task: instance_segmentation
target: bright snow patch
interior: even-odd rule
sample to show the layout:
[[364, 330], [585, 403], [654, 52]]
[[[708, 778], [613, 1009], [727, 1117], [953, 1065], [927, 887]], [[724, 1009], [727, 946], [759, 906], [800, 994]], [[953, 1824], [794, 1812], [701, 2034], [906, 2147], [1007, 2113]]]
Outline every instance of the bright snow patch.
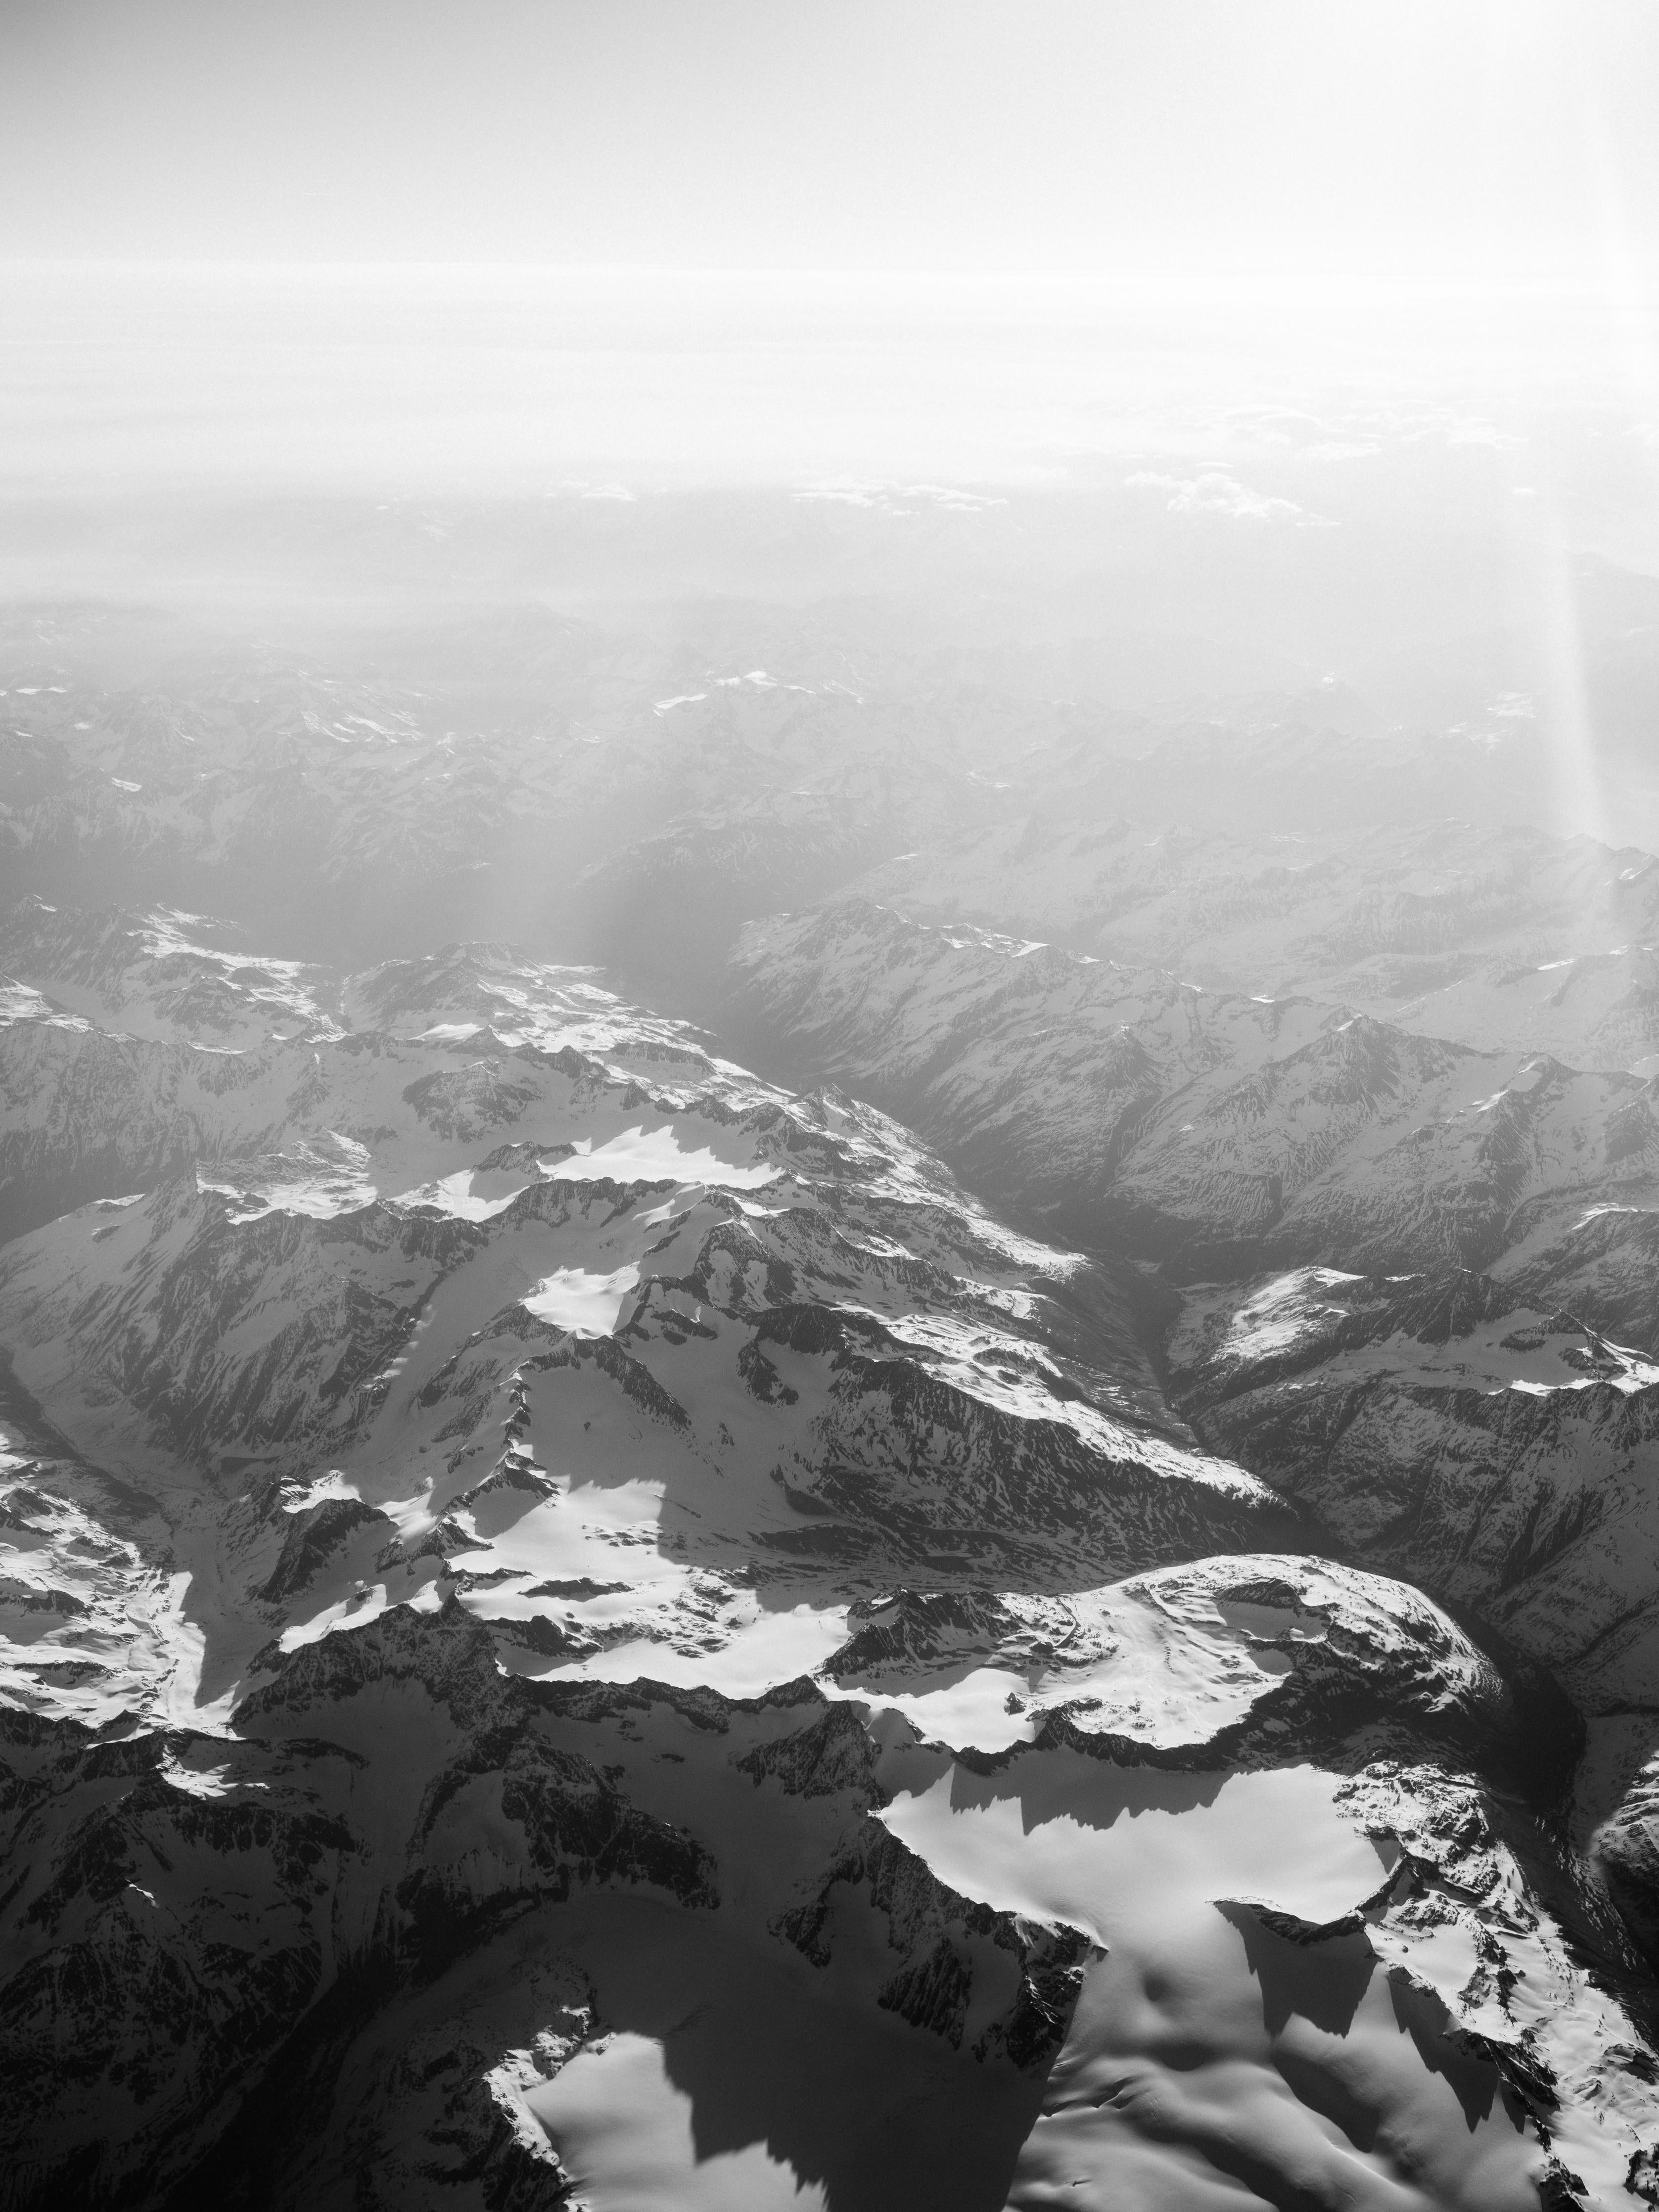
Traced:
[[[575, 1679], [623, 1684], [646, 1680], [685, 1687], [709, 1687], [729, 1698], [756, 1697], [779, 1685], [816, 1672], [847, 1636], [847, 1607], [815, 1607], [804, 1601], [787, 1611], [754, 1607], [750, 1615], [703, 1632], [699, 1649], [647, 1634], [574, 1662], [556, 1662], [545, 1670], [563, 1680]], [[582, 1607], [583, 1617], [594, 1618], [599, 1607]], [[639, 1607], [638, 1592], [629, 1594], [635, 1609]], [[624, 1615], [629, 1601], [617, 1601]]]
[[1234, 1358], [1255, 1360], [1285, 1352], [1332, 1319], [1341, 1318], [1346, 1310], [1322, 1297], [1319, 1294], [1361, 1279], [1357, 1276], [1333, 1269], [1313, 1267], [1291, 1271], [1267, 1281], [1238, 1308], [1229, 1326], [1224, 1348]]
[[1316, 1924], [1335, 1918], [1376, 1890], [1383, 1869], [1381, 1854], [1339, 1808], [1337, 1780], [1305, 1765], [1266, 1773], [1174, 1775], [1083, 1761], [1030, 1771], [1035, 1804], [1021, 1804], [1024, 1769], [983, 1780], [957, 1766], [918, 1796], [902, 1792], [876, 1816], [952, 1887], [1000, 1909], [1079, 1925], [1106, 1946], [1195, 1908], [1207, 1913], [1216, 1898], [1255, 1897]]
[[0, 1022], [9, 1023], [42, 1020], [51, 1013], [49, 1003], [39, 991], [9, 978], [0, 979]]
[[504, 1211], [521, 1191], [529, 1187], [529, 1178], [522, 1175], [489, 1170], [463, 1170], [428, 1182], [401, 1194], [395, 1202], [400, 1205], [432, 1207], [453, 1217], [475, 1222], [484, 1221]]
[[361, 1499], [362, 1492], [357, 1484], [348, 1480], [340, 1469], [332, 1469], [307, 1484], [283, 1484], [282, 1503], [284, 1512], [295, 1514], [325, 1501], [337, 1499]]
[[732, 1188], [755, 1188], [777, 1179], [778, 1170], [772, 1165], [726, 1162], [707, 1146], [693, 1150], [681, 1145], [671, 1124], [648, 1132], [641, 1124], [595, 1146], [591, 1139], [578, 1139], [572, 1155], [539, 1162], [542, 1173], [558, 1180], [678, 1181]]
[[228, 1160], [215, 1168], [198, 1163], [193, 1171], [198, 1193], [217, 1193], [236, 1208], [228, 1218], [238, 1226], [276, 1212], [327, 1218], [373, 1204], [377, 1192], [369, 1173], [369, 1152], [362, 1144], [331, 1131], [285, 1153], [241, 1164]]
[[580, 2180], [583, 2196], [600, 2206], [672, 2205], [685, 2212], [812, 2212], [828, 2202], [822, 2184], [803, 2179], [765, 2142], [753, 2140], [738, 2148], [716, 2148], [698, 2141], [693, 2124], [694, 2100], [670, 2072], [663, 2044], [653, 2038], [624, 2030], [582, 2050], [545, 2086], [530, 2089], [525, 2101]]
[[639, 1268], [631, 1263], [606, 1276], [575, 1268], [559, 1268], [541, 1281], [522, 1302], [536, 1318], [581, 1334], [604, 1335], [614, 1330], [629, 1293], [639, 1285]]

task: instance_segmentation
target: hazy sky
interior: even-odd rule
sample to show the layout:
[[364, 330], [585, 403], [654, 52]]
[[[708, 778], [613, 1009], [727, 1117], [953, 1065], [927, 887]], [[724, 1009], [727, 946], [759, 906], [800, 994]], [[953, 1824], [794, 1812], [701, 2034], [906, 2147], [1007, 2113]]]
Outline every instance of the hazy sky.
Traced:
[[495, 260], [754, 268], [1139, 269], [1577, 278], [1626, 286], [1650, 270], [1659, 225], [1659, 11], [1644, 0], [0, 0], [0, 256], [287, 260]]
[[1571, 580], [1584, 552], [1659, 567], [1659, 0], [0, 0], [0, 588], [152, 592], [175, 571], [202, 593], [289, 560], [268, 493], [321, 495], [319, 511], [488, 491], [515, 502], [624, 499], [676, 483], [788, 484], [799, 497], [860, 497], [870, 482], [1106, 487], [1126, 530], [1204, 562], [1230, 546], [1249, 576], [1322, 575], [1371, 550], [1383, 580], [1364, 601], [1380, 638], [1392, 634], [1425, 553], [1462, 548], [1525, 628], [1551, 638], [1550, 714], [1570, 765], [1589, 752]]
[[1237, 454], [1242, 424], [1288, 405], [1310, 411], [1304, 442], [1333, 451], [1373, 438], [1376, 408], [1434, 399], [1449, 420], [1508, 423], [1540, 405], [1611, 406], [1647, 501], [1659, 441], [1654, 278], [1659, 247], [1659, 8], [1647, 0], [0, 0], [0, 489], [282, 482], [392, 489], [487, 482], [536, 489], [571, 478], [920, 472], [981, 479], [1108, 453]]

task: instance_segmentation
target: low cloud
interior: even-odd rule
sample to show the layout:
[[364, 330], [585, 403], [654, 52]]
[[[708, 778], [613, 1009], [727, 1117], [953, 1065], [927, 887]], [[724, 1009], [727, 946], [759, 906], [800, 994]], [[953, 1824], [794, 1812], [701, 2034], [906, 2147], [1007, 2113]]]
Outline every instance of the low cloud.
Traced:
[[1125, 479], [1128, 486], [1169, 490], [1168, 511], [1176, 514], [1214, 514], [1242, 520], [1293, 524], [1301, 526], [1334, 526], [1328, 520], [1284, 497], [1265, 494], [1245, 484], [1224, 470], [1212, 469], [1192, 477], [1180, 477], [1152, 471], [1139, 471]]

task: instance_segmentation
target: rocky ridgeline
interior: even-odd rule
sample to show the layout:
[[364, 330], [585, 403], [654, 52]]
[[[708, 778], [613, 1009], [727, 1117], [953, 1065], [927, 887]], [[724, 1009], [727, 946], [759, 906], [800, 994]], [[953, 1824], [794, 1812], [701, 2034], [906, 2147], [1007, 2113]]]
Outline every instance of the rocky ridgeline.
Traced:
[[1066, 951], [1168, 972], [1216, 993], [1314, 997], [1421, 1034], [1499, 1050], [1519, 1042], [1583, 1067], [1626, 1067], [1659, 1049], [1659, 868], [1651, 854], [1475, 818], [1399, 826], [1352, 807], [1340, 828], [1262, 836], [1240, 819], [1228, 830], [1122, 815], [1127, 794], [1120, 782], [1097, 813], [1076, 801], [927, 843], [860, 878], [859, 888], [877, 902], [934, 926], [968, 923], [1052, 942]]
[[759, 1035], [775, 1035], [921, 1129], [981, 1187], [1098, 1243], [1140, 1253], [1178, 1276], [1243, 1273], [1268, 1259], [1404, 1271], [1443, 1262], [1492, 1267], [1522, 1237], [1565, 1236], [1588, 1210], [1638, 1204], [1659, 1175], [1659, 1122], [1651, 1082], [1632, 1073], [1580, 1073], [1531, 1051], [1482, 1052], [1305, 998], [1249, 998], [963, 927], [927, 926], [860, 897], [752, 927], [732, 958], [734, 989]]

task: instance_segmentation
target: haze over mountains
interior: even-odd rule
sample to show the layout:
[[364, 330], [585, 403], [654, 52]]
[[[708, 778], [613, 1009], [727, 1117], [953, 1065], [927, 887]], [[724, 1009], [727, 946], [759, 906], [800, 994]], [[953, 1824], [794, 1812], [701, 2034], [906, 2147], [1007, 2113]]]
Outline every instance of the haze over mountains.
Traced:
[[5, 1834], [0, 1894], [5, 2203], [21, 2206], [1105, 2208], [1521, 2209], [1659, 2202], [1659, 829], [1650, 758], [1659, 639], [1652, 580], [1601, 554], [1566, 563], [1574, 670], [1481, 565], [1511, 449], [1441, 427], [1401, 439], [1468, 536], [1391, 535], [1384, 482], [1297, 449], [1275, 477], [1152, 450], [1106, 483], [837, 485], [523, 500], [184, 504], [148, 531], [155, 586], [14, 602], [0, 636], [0, 1423]]

